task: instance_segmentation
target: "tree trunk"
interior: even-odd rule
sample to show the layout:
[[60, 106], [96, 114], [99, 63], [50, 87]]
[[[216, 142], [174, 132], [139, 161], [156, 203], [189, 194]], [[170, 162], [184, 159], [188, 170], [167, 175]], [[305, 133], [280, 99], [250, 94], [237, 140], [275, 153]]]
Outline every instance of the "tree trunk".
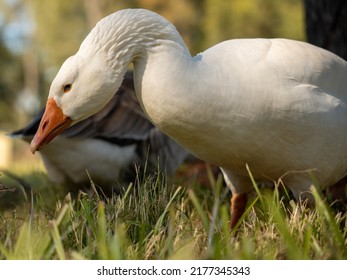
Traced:
[[347, 0], [305, 0], [306, 31], [308, 40], [308, 42], [326, 49], [334, 53], [347, 60]]

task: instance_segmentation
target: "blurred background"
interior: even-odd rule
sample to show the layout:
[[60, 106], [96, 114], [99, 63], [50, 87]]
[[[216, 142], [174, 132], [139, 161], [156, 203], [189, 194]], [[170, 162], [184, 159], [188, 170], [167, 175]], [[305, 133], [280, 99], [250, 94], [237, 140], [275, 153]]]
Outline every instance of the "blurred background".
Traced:
[[[49, 89], [50, 84], [63, 61], [78, 50], [80, 43], [99, 19], [119, 9], [140, 7], [152, 10], [164, 16], [174, 24], [185, 40], [193, 55], [221, 41], [232, 38], [259, 37], [281, 37], [307, 41], [305, 26], [305, 2], [301, 0], [151, 0], [74, 0], [64, 1], [14, 0], [0, 0], [0, 167], [7, 167], [12, 161], [28, 156], [32, 159], [28, 145], [23, 145], [9, 139], [4, 134], [26, 125], [37, 111], [44, 105]], [[314, 1], [306, 0], [308, 4]], [[328, 2], [323, 0], [317, 2]]]

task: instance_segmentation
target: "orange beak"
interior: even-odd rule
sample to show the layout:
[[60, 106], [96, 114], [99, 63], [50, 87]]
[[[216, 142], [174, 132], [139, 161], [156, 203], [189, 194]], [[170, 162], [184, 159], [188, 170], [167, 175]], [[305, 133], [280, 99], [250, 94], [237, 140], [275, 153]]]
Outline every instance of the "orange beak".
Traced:
[[39, 127], [32, 141], [31, 140], [30, 148], [33, 154], [37, 151], [41, 149], [41, 147], [47, 144], [59, 134], [64, 130], [69, 127], [72, 122], [70, 118], [64, 115], [60, 107], [58, 107], [54, 99], [50, 98], [47, 102], [45, 111], [40, 123]]

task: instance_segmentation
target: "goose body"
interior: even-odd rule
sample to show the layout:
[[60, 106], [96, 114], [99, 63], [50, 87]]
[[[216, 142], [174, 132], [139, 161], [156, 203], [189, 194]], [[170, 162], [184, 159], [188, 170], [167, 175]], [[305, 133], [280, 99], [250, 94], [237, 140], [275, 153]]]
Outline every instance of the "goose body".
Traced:
[[282, 178], [297, 198], [308, 197], [311, 181], [309, 170], [314, 173], [323, 187], [333, 185], [347, 174], [347, 105], [347, 62], [330, 52], [303, 42], [284, 39], [241, 39], [225, 41], [195, 56], [191, 55], [174, 26], [162, 17], [150, 11], [140, 9], [119, 11], [101, 20], [82, 43], [79, 51], [65, 62], [53, 82], [50, 91], [45, 114], [31, 146], [33, 152], [47, 143], [66, 127], [83, 119], [101, 109], [113, 95], [114, 91], [120, 84], [129, 63], [133, 62], [136, 94], [143, 110], [154, 125], [198, 157], [221, 167], [226, 182], [233, 193], [231, 226], [235, 225], [243, 211], [251, 185], [246, 167], [248, 163], [254, 177], [259, 180], [272, 181]]
[[[39, 152], [46, 168], [50, 180], [59, 184], [67, 184], [74, 187], [89, 186], [90, 178], [104, 190], [122, 191], [123, 183], [127, 184], [136, 178], [136, 172], [144, 172], [145, 165], [147, 172], [165, 171], [168, 176], [172, 176], [178, 167], [187, 156], [188, 152], [158, 130], [145, 116], [136, 98], [133, 82], [133, 76], [129, 71], [126, 75], [120, 88], [107, 105], [98, 113], [65, 130]], [[32, 122], [22, 129], [13, 132], [9, 135], [19, 137], [26, 141], [30, 142], [34, 136], [43, 115], [43, 110]]]

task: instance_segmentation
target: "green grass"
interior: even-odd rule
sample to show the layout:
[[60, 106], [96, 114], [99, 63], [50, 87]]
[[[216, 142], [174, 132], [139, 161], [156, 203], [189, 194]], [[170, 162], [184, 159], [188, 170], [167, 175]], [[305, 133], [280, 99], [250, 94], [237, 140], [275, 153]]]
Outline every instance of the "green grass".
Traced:
[[277, 187], [273, 190], [261, 189], [255, 185], [256, 191], [251, 195], [248, 208], [236, 231], [231, 233], [228, 228], [230, 195], [223, 185], [221, 178], [214, 178], [210, 173], [211, 189], [194, 184], [181, 186], [171, 183], [161, 174], [137, 180], [129, 186], [124, 195], [107, 197], [91, 182], [91, 191], [87, 193], [81, 191], [76, 195], [65, 194], [60, 188], [49, 183], [43, 172], [20, 172], [21, 183], [4, 175], [0, 176], [0, 182], [8, 188], [13, 187], [15, 191], [0, 191], [0, 259], [347, 259], [347, 218], [345, 213], [333, 212], [317, 190], [313, 190], [317, 206], [313, 209], [308, 209], [299, 205]]

